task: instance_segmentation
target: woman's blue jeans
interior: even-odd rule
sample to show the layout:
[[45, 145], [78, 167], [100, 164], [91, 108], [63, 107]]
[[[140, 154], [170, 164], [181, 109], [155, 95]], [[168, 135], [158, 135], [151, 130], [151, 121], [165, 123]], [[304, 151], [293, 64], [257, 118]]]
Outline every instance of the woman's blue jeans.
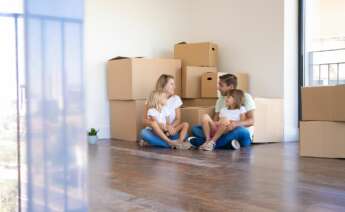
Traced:
[[[142, 139], [148, 143], [153, 146], [165, 148], [170, 148], [170, 145], [168, 144], [162, 139], [157, 135], [154, 133], [152, 129], [147, 127], [141, 130], [140, 135], [141, 139]], [[174, 134], [176, 135], [169, 136], [169, 138], [173, 141], [179, 139], [179, 133]], [[186, 135], [186, 139], [188, 136], [189, 135]]]
[[[218, 149], [228, 149], [232, 148], [230, 143], [232, 140], [236, 140], [240, 142], [241, 147], [245, 147], [251, 145], [251, 139], [250, 134], [247, 128], [243, 127], [238, 127], [233, 130], [225, 134], [224, 134], [217, 140], [215, 148]], [[197, 147], [198, 147], [204, 143], [206, 139], [201, 125], [196, 125], [191, 128], [192, 133], [196, 138], [191, 140], [191, 144]]]

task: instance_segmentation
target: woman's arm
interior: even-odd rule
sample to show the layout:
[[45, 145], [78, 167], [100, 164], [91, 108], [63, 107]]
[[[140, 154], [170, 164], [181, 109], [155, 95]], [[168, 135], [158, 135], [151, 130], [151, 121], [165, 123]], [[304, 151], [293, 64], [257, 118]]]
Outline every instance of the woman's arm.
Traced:
[[176, 108], [175, 111], [176, 116], [174, 121], [170, 124], [171, 126], [175, 127], [181, 123], [181, 110], [180, 108]]

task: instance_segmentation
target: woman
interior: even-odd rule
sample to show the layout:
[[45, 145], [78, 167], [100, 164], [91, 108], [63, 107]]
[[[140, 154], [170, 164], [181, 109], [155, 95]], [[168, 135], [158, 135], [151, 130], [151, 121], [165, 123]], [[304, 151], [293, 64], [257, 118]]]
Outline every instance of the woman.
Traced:
[[[175, 84], [174, 77], [170, 75], [163, 74], [159, 78], [156, 84], [156, 90], [165, 92], [168, 98], [166, 102], [165, 109], [168, 111], [170, 124], [167, 127], [166, 132], [163, 131], [160, 126], [157, 122], [149, 118], [147, 114], [148, 108], [146, 103], [144, 109], [144, 117], [143, 121], [146, 128], [142, 129], [140, 133], [141, 138], [140, 145], [144, 145], [146, 142], [152, 146], [168, 148], [174, 147], [182, 149], [186, 149], [190, 148], [189, 142], [181, 141], [180, 143], [179, 135], [178, 131], [180, 127], [177, 127], [183, 125], [184, 130], [180, 131], [181, 134], [185, 134], [185, 138], [188, 138], [187, 131], [189, 126], [188, 123], [181, 123], [181, 113], [180, 108], [183, 104], [181, 98], [177, 95], [175, 95]], [[167, 141], [173, 141], [178, 142], [175, 146], [169, 145]]]

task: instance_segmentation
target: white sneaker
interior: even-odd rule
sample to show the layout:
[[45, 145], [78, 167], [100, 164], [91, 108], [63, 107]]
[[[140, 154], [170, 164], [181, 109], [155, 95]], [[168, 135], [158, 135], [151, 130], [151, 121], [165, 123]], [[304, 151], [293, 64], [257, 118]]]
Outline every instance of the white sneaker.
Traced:
[[234, 139], [234, 140], [231, 141], [231, 145], [233, 149], [237, 150], [240, 149], [240, 145], [239, 141], [238, 141]]
[[178, 144], [176, 146], [177, 149], [186, 150], [190, 149], [192, 146], [188, 141], [184, 141], [186, 142], [178, 142]]
[[138, 144], [140, 147], [144, 147], [146, 142], [142, 139], [138, 142]]
[[215, 147], [215, 142], [213, 141], [209, 141], [211, 142], [208, 142], [204, 144], [201, 146], [200, 145], [200, 149], [204, 150], [205, 151], [213, 151]]

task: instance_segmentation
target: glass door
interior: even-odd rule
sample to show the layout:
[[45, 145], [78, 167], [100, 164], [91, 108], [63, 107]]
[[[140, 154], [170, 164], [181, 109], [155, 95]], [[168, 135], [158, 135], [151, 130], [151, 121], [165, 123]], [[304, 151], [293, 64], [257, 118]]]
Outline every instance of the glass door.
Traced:
[[87, 152], [86, 132], [84, 126], [83, 38], [83, 16], [84, 0], [61, 0], [57, 1], [37, 0], [12, 0], [10, 1], [0, 1], [0, 72], [0, 141], [0, 211], [87, 211]]
[[24, 39], [23, 34], [23, 19], [20, 15], [23, 11], [23, 5], [21, 0], [15, 0], [11, 1], [0, 1], [0, 68], [1, 72], [0, 83], [0, 168], [0, 211], [16, 211], [20, 210], [20, 182], [21, 154], [20, 143], [24, 142], [25, 128], [24, 129], [25, 106], [25, 90], [23, 65], [24, 61], [23, 52], [24, 54], [23, 43]]

